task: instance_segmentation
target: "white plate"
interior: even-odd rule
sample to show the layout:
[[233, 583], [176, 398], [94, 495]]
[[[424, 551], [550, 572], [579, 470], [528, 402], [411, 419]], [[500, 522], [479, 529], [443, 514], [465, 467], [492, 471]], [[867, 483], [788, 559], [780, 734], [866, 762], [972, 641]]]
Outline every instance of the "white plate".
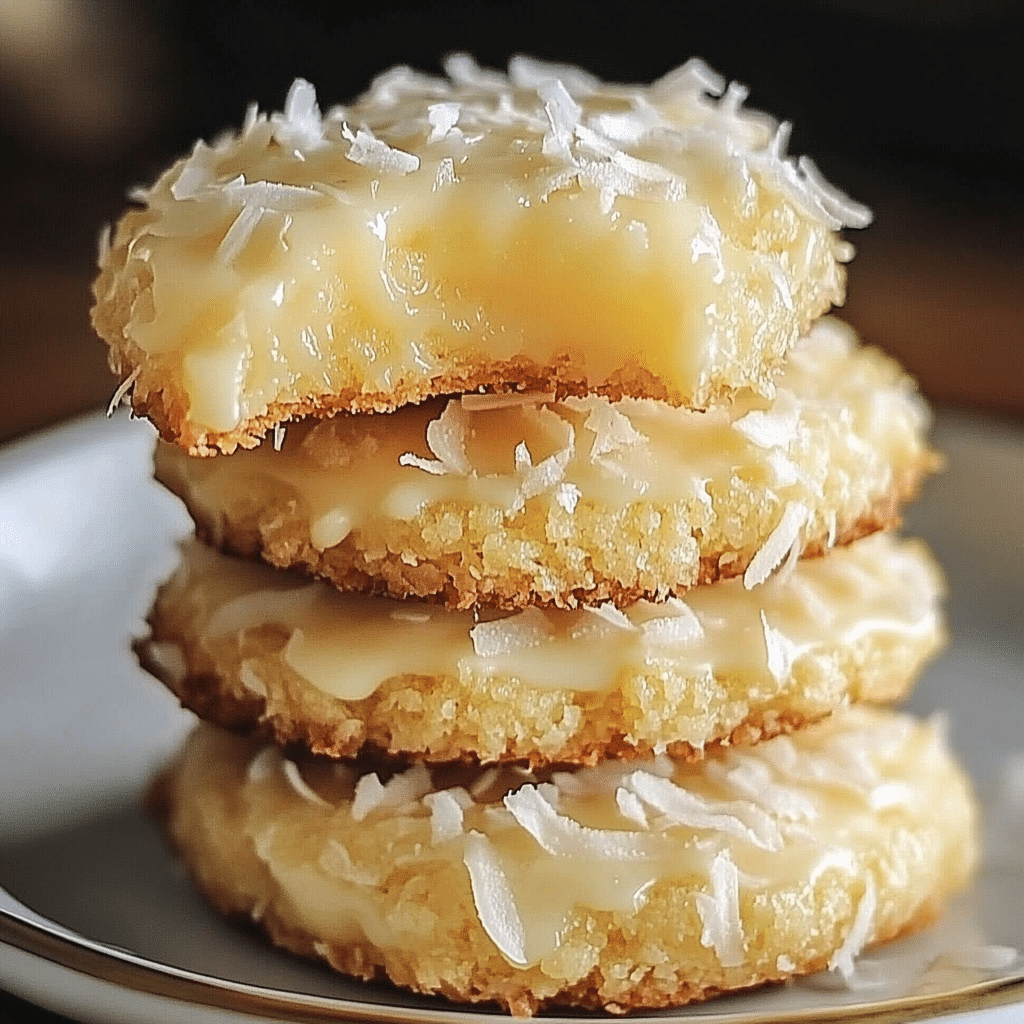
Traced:
[[[455, 1010], [443, 1002], [359, 985], [266, 948], [254, 937], [226, 926], [195, 896], [140, 809], [147, 780], [189, 726], [189, 717], [133, 663], [126, 637], [138, 633], [153, 588], [174, 562], [173, 539], [188, 530], [184, 512], [149, 480], [150, 429], [143, 423], [92, 417], [28, 440], [0, 454], [0, 963], [0, 988], [86, 1021], [193, 1021], [370, 1019], [394, 1021], [483, 1020], [489, 1013]], [[949, 708], [954, 742], [983, 793], [989, 793], [1024, 742], [1024, 517], [1021, 512], [1024, 430], [987, 421], [948, 417], [939, 421], [935, 441], [947, 452], [950, 465], [912, 512], [911, 528], [931, 540], [950, 573], [954, 644], [921, 682], [912, 705], [921, 712]], [[1024, 1013], [1024, 959], [1009, 953], [1000, 969], [976, 965], [995, 946], [1024, 950], [1024, 766], [1018, 785], [990, 815], [989, 862], [975, 885], [935, 928], [862, 958], [860, 977], [875, 987], [831, 990], [818, 979], [675, 1011], [709, 1021], [893, 1019], [956, 1012], [960, 1021], [1010, 1022]]]

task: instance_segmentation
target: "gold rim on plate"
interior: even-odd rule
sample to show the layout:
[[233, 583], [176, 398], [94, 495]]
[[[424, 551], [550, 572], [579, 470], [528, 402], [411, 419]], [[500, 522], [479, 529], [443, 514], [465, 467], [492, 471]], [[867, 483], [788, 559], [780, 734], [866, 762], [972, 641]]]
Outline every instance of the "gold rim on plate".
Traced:
[[[398, 1006], [262, 988], [249, 984], [210, 977], [148, 960], [120, 950], [110, 949], [51, 932], [0, 908], [0, 941], [57, 965], [132, 992], [175, 999], [203, 1007], [265, 1017], [285, 1022], [309, 1022], [351, 1020], [396, 1024], [413, 1024], [456, 1019], [467, 1023], [499, 1019], [506, 1015], [450, 1006], [431, 1008]], [[902, 997], [837, 1007], [760, 1013], [745, 1011], [692, 1017], [713, 1024], [802, 1024], [842, 1022], [846, 1024], [896, 1024], [1024, 1002], [1024, 975], [978, 982], [948, 992]], [[630, 1017], [634, 1021], [673, 1019], [660, 1014], [656, 1018]], [[544, 1020], [555, 1024], [563, 1018], [545, 1016]]]

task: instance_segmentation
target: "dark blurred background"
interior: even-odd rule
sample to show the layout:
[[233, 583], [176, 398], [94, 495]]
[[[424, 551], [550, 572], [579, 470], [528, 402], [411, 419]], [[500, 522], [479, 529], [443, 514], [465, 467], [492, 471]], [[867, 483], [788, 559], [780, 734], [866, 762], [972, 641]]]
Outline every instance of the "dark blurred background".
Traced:
[[294, 76], [311, 79], [325, 107], [358, 94], [374, 74], [399, 61], [437, 72], [445, 52], [468, 49], [483, 63], [501, 67], [516, 51], [581, 64], [605, 78], [650, 81], [694, 54], [751, 88], [750, 104], [795, 122], [791, 152], [812, 154], [831, 180], [876, 210], [876, 226], [850, 235], [861, 253], [853, 265], [847, 314], [868, 338], [900, 354], [934, 398], [1013, 413], [1024, 413], [1024, 346], [1017, 294], [1024, 267], [1024, 118], [1021, 113], [1024, 6], [1016, 0], [846, 0], [840, 3], [788, 0], [653, 3], [643, 0], [606, 9], [574, 1], [406, 3], [383, 0], [368, 8], [270, 0], [0, 0], [0, 342], [5, 366], [0, 401], [0, 440], [98, 403], [111, 391], [100, 348], [87, 331], [88, 287], [99, 225], [118, 216], [131, 185], [148, 182], [197, 138], [239, 123], [250, 100], [277, 110]]

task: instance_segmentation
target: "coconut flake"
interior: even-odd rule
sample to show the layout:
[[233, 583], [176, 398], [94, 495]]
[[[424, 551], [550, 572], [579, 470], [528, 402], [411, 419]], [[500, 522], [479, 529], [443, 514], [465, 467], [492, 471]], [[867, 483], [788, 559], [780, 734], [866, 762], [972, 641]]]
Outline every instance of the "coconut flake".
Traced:
[[833, 185], [823, 176], [813, 160], [807, 156], [801, 156], [797, 165], [807, 192], [811, 195], [827, 220], [836, 229], [845, 226], [856, 228], [868, 227], [873, 218], [871, 210], [867, 207], [850, 199], [844, 192]]
[[441, 160], [438, 164], [432, 189], [435, 192], [448, 185], [453, 184], [457, 184], [460, 180], [455, 171], [453, 158], [448, 157]]
[[244, 175], [240, 176], [224, 186], [225, 193], [232, 201], [277, 212], [285, 213], [308, 209], [317, 205], [322, 201], [322, 194], [314, 188], [260, 180], [246, 183]]
[[680, 599], [671, 597], [663, 607], [672, 614], [655, 617], [644, 622], [639, 626], [645, 642], [653, 646], [671, 646], [695, 643], [704, 637], [704, 630], [700, 621], [690, 607]]
[[547, 80], [537, 88], [537, 93], [544, 105], [544, 110], [549, 122], [550, 130], [546, 133], [542, 142], [542, 151], [545, 156], [555, 157], [569, 164], [572, 160], [571, 145], [582, 114], [582, 109], [573, 99], [563, 83], [556, 78]]
[[594, 400], [590, 403], [590, 412], [583, 426], [595, 435], [590, 454], [591, 460], [596, 461], [608, 454], [647, 441], [647, 437], [635, 429], [630, 419], [613, 406], [610, 402], [603, 400]]
[[[749, 843], [762, 849], [777, 850], [783, 845], [777, 824], [762, 810], [754, 804], [745, 801], [726, 804], [713, 803], [692, 792], [677, 785], [669, 779], [656, 776], [646, 771], [637, 770], [624, 780], [625, 786], [651, 807], [665, 815], [672, 824], [724, 834]], [[742, 821], [740, 815], [747, 818], [748, 822]]]
[[536, 607], [530, 607], [521, 612], [488, 622], [480, 622], [469, 631], [475, 652], [479, 657], [488, 658], [496, 657], [538, 646], [551, 640], [554, 634], [552, 625], [542, 610]]
[[188, 668], [184, 652], [180, 645], [171, 641], [158, 641], [150, 640], [146, 643], [145, 650], [147, 660], [152, 663], [160, 677], [170, 683], [176, 688], [187, 678]]
[[558, 813], [536, 788], [528, 785], [504, 796], [504, 805], [519, 824], [550, 854], [561, 857], [584, 857], [615, 861], [639, 861], [651, 859], [663, 852], [661, 846], [650, 836], [628, 831], [593, 829], [581, 825], [573, 819]]
[[509, 511], [514, 513], [522, 509], [528, 500], [554, 488], [563, 481], [567, 465], [572, 455], [573, 447], [571, 441], [569, 445], [545, 459], [535, 466], [520, 465], [520, 449], [524, 450], [524, 458], [530, 458], [524, 442], [516, 447], [516, 469], [522, 474], [523, 478]]
[[491, 767], [487, 769], [471, 784], [469, 792], [474, 799], [478, 799], [492, 787], [497, 780], [499, 773], [497, 767]]
[[617, 629], [629, 632], [637, 632], [638, 629], [623, 612], [609, 601], [597, 606], [584, 606], [584, 611], [597, 617]]
[[854, 920], [841, 946], [833, 955], [828, 964], [829, 970], [839, 973], [848, 984], [854, 973], [854, 960], [864, 948], [873, 930], [875, 913], [877, 904], [877, 891], [873, 876], [867, 875], [865, 882], [865, 889], [857, 908]]
[[778, 630], [771, 627], [768, 622], [765, 612], [761, 609], [760, 614], [764, 637], [767, 657], [767, 667], [770, 674], [777, 682], [781, 683], [790, 678], [796, 646]]
[[[284, 147], [300, 151], [312, 150], [324, 145], [324, 125], [317, 102], [315, 88], [306, 80], [297, 78], [290, 87], [284, 106], [283, 114], [274, 114], [271, 119], [274, 138]], [[257, 113], [250, 108], [245, 122], [249, 132], [256, 125]], [[243, 129], [243, 134], [249, 133]]]
[[295, 762], [286, 758], [282, 763], [283, 772], [286, 779], [294, 791], [305, 800], [313, 805], [333, 810], [333, 805], [313, 789], [302, 776], [298, 766]]
[[112, 226], [110, 222], [106, 222], [101, 228], [97, 237], [97, 254], [96, 265], [98, 269], [103, 269], [111, 251]]
[[430, 824], [433, 845], [437, 845], [463, 834], [464, 808], [461, 802], [448, 790], [423, 795], [423, 802], [431, 812]]
[[523, 965], [527, 963], [525, 930], [514, 900], [508, 881], [490, 841], [486, 836], [474, 830], [466, 838], [463, 860], [469, 874], [472, 894], [478, 917], [484, 930], [502, 954], [515, 964]]
[[449, 472], [446, 468], [443, 463], [438, 460], [433, 460], [425, 459], [410, 452], [406, 452], [399, 456], [399, 464], [402, 466], [408, 466], [420, 469], [431, 474], [440, 476], [445, 475]]
[[461, 108], [459, 102], [446, 102], [429, 105], [427, 109], [427, 119], [432, 129], [426, 142], [431, 143], [438, 142], [452, 134], [461, 134], [461, 132], [453, 131], [459, 119]]
[[563, 63], [552, 62], [529, 56], [517, 55], [510, 59], [508, 67], [509, 80], [519, 88], [536, 90], [546, 84], [557, 80], [574, 96], [585, 96], [598, 91], [601, 87], [600, 80], [577, 66]]
[[702, 922], [701, 943], [704, 947], [713, 949], [723, 967], [736, 967], [744, 962], [744, 936], [739, 911], [739, 877], [737, 868], [727, 850], [722, 850], [714, 858], [710, 872], [711, 894], [700, 892], [695, 895], [697, 910]]
[[355, 790], [351, 807], [351, 814], [354, 821], [359, 822], [363, 820], [383, 802], [384, 787], [376, 774], [369, 774], [361, 777], [356, 784]]
[[793, 787], [782, 785], [773, 780], [766, 765], [744, 754], [739, 762], [726, 770], [721, 770], [721, 766], [715, 763], [714, 768], [719, 769], [723, 782], [741, 796], [757, 802], [784, 820], [810, 822], [818, 819], [818, 811], [815, 802]]
[[800, 411], [798, 402], [794, 394], [787, 389], [779, 388], [771, 408], [765, 411], [753, 410], [732, 423], [732, 427], [759, 448], [768, 449], [788, 446], [796, 437]]
[[172, 197], [179, 202], [198, 198], [215, 183], [214, 168], [207, 155], [208, 151], [201, 143], [197, 143], [190, 157], [184, 162], [176, 180], [170, 189]]
[[251, 760], [246, 770], [246, 782], [250, 784], [259, 784], [265, 781], [280, 770], [284, 758], [276, 746], [270, 744], [260, 749]]
[[380, 809], [398, 809], [418, 801], [432, 789], [432, 782], [429, 770], [421, 763], [406, 771], [395, 775], [384, 785], [381, 799], [377, 806]]
[[791, 502], [786, 505], [779, 522], [763, 544], [753, 556], [743, 576], [744, 587], [748, 590], [765, 582], [776, 567], [780, 564], [796, 541], [810, 514], [809, 509], [801, 503]]
[[360, 886], [378, 887], [382, 880], [379, 871], [357, 866], [348, 849], [341, 841], [332, 838], [328, 840], [318, 860], [318, 866], [328, 874]]
[[454, 84], [470, 89], [486, 92], [495, 92], [504, 91], [507, 87], [506, 76], [494, 70], [482, 68], [471, 55], [462, 52], [449, 55], [444, 62], [444, 71]]
[[454, 400], [447, 403], [440, 416], [430, 421], [426, 429], [426, 440], [429, 448], [448, 473], [465, 476], [472, 474], [472, 467], [468, 459], [466, 451], [467, 420], [461, 402]]
[[526, 391], [522, 392], [482, 393], [469, 393], [461, 395], [461, 402], [464, 409], [468, 412], [483, 412], [502, 409], [536, 405], [553, 402], [555, 398], [555, 392]]
[[645, 829], [649, 829], [649, 822], [642, 803], [636, 795], [620, 786], [615, 789], [615, 798], [616, 804], [622, 816], [634, 822]]
[[563, 482], [559, 484], [555, 491], [555, 499], [557, 504], [565, 511], [570, 514], [574, 514], [577, 505], [582, 495], [580, 489], [576, 484]]
[[245, 247], [266, 211], [263, 207], [254, 205], [243, 205], [222, 239], [216, 252], [216, 260], [224, 266], [230, 266]]
[[374, 136], [372, 132], [361, 127], [354, 135], [349, 130], [345, 136], [350, 142], [350, 147], [346, 155], [347, 159], [370, 170], [388, 174], [392, 173], [406, 175], [419, 169], [420, 161], [417, 156], [394, 148]]
[[267, 687], [256, 668], [255, 659], [246, 659], [239, 665], [239, 680], [247, 691], [261, 697], [267, 697]]
[[141, 373], [142, 366], [135, 369], [116, 389], [107, 407], [106, 414], [108, 418], [112, 416], [115, 411], [124, 399], [130, 389]]
[[869, 795], [868, 801], [872, 811], [879, 812], [892, 807], [910, 807], [914, 805], [917, 799], [914, 789], [906, 783], [892, 781], [880, 784], [872, 788]]

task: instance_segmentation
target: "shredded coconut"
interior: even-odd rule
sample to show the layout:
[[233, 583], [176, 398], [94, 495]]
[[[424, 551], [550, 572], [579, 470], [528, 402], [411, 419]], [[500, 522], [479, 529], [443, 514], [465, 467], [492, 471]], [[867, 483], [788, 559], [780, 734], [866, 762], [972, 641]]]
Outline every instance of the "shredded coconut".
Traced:
[[[528, 500], [554, 488], [561, 483], [573, 449], [569, 446], [542, 460], [537, 466], [519, 466], [519, 451], [517, 447], [517, 468], [522, 474], [523, 478], [509, 511], [516, 512], [522, 509]], [[525, 450], [525, 443], [521, 446]]]
[[216, 257], [219, 263], [229, 267], [244, 249], [260, 221], [266, 211], [264, 207], [256, 205], [243, 205], [241, 209], [225, 234], [217, 250]]
[[463, 476], [472, 474], [472, 467], [468, 459], [465, 446], [467, 429], [467, 420], [461, 402], [453, 400], [447, 403], [440, 416], [428, 423], [426, 430], [426, 438], [428, 446], [437, 459], [445, 468], [446, 472]]
[[464, 806], [448, 789], [438, 792], [424, 794], [423, 801], [432, 814], [430, 819], [432, 842], [437, 845], [463, 834]]
[[452, 134], [460, 115], [460, 104], [456, 102], [447, 102], [429, 105], [427, 109], [427, 118], [432, 130], [427, 140], [428, 144], [437, 142]]
[[377, 137], [369, 130], [361, 128], [353, 135], [349, 129], [344, 136], [351, 144], [346, 156], [350, 161], [374, 171], [385, 173], [408, 174], [418, 170], [420, 163], [419, 157], [391, 147]]
[[477, 913], [484, 930], [504, 956], [514, 963], [523, 965], [527, 963], [525, 929], [517, 909], [508, 881], [491, 843], [486, 836], [474, 830], [466, 838], [463, 860], [469, 874], [472, 893]]
[[651, 807], [665, 815], [672, 824], [725, 834], [763, 849], [777, 850], [782, 848], [782, 839], [777, 824], [763, 811], [754, 804], [746, 801], [727, 804], [713, 803], [665, 778], [658, 777], [646, 771], [637, 770], [624, 780], [625, 786]]
[[333, 810], [333, 805], [313, 789], [302, 776], [297, 764], [289, 759], [283, 759], [282, 766], [284, 776], [294, 791], [304, 800], [314, 805]]
[[243, 686], [250, 692], [262, 697], [266, 697], [267, 693], [267, 689], [265, 683], [257, 671], [254, 663], [254, 659], [247, 659], [242, 661], [239, 667], [239, 679]]
[[739, 881], [738, 870], [727, 850], [722, 850], [715, 857], [710, 870], [711, 894], [701, 892], [696, 894], [696, 906], [702, 922], [701, 945], [714, 950], [723, 967], [739, 966], [744, 960], [744, 946], [743, 931], [739, 911]]
[[363, 820], [382, 803], [384, 788], [376, 774], [369, 774], [361, 777], [356, 784], [351, 809], [351, 813], [353, 820], [358, 822]]
[[778, 567], [799, 537], [800, 533], [810, 514], [808, 507], [798, 502], [790, 502], [785, 507], [781, 519], [760, 548], [752, 558], [743, 576], [744, 588], [750, 589], [765, 582], [774, 570]]
[[447, 471], [443, 463], [438, 460], [431, 460], [422, 458], [410, 452], [400, 454], [399, 461], [400, 466], [408, 466], [420, 469], [433, 475], [445, 475]]
[[794, 394], [789, 389], [779, 388], [776, 393], [776, 398], [768, 411], [754, 410], [735, 420], [732, 427], [758, 447], [765, 449], [786, 447], [795, 439], [799, 420], [799, 404]]
[[877, 891], [873, 876], [867, 875], [865, 882], [865, 889], [857, 908], [854, 920], [840, 948], [836, 950], [829, 962], [829, 969], [839, 973], [845, 982], [849, 982], [854, 973], [854, 961], [864, 948], [874, 929], [874, 919], [877, 903]]
[[161, 676], [176, 686], [180, 685], [186, 678], [188, 673], [188, 664], [182, 647], [178, 644], [171, 641], [150, 641], [146, 647], [146, 653], [148, 657], [154, 664]]
[[768, 767], [748, 754], [737, 754], [735, 764], [726, 769], [713, 762], [708, 762], [707, 769], [712, 775], [720, 777], [723, 783], [740, 796], [763, 805], [780, 818], [785, 820], [811, 822], [817, 819], [818, 813], [815, 803], [793, 786], [782, 785], [772, 779]]
[[628, 861], [646, 860], [658, 856], [662, 851], [655, 838], [644, 833], [589, 828], [581, 825], [572, 818], [559, 814], [538, 790], [537, 786], [525, 786], [503, 798], [505, 806], [519, 824], [551, 855], [563, 857], [587, 857], [605, 860]]
[[645, 830], [650, 828], [647, 816], [642, 803], [635, 794], [620, 786], [616, 788], [615, 795], [616, 804], [623, 817], [634, 822]]
[[115, 391], [106, 410], [106, 414], [109, 419], [121, 403], [134, 383], [138, 378], [141, 372], [141, 366], [135, 369], [118, 387]]
[[790, 677], [796, 648], [794, 644], [778, 630], [770, 626], [763, 608], [760, 613], [765, 643], [767, 659], [767, 667], [770, 674], [777, 682], [782, 683]]
[[577, 505], [582, 495], [578, 486], [572, 483], [567, 483], [563, 482], [558, 485], [555, 491], [555, 499], [558, 505], [565, 511], [570, 514], [574, 514]]
[[[317, 102], [315, 88], [308, 82], [300, 78], [294, 81], [286, 98], [283, 114], [276, 114], [271, 117], [274, 138], [284, 147], [301, 151], [313, 150], [324, 144], [324, 125]], [[245, 126], [251, 131], [257, 122], [258, 112], [255, 107], [250, 107]]]
[[495, 657], [538, 646], [552, 639], [554, 634], [552, 625], [541, 609], [533, 606], [523, 611], [491, 622], [479, 623], [469, 631], [475, 653], [483, 658]]
[[278, 772], [284, 759], [278, 748], [272, 745], [266, 745], [250, 761], [246, 771], [246, 782], [252, 784], [259, 784]]
[[662, 608], [670, 614], [656, 617], [643, 622], [640, 627], [645, 642], [653, 646], [672, 646], [695, 643], [704, 637], [704, 629], [696, 615], [688, 605], [680, 599], [672, 597], [668, 599]]
[[637, 628], [622, 611], [609, 601], [597, 606], [584, 606], [584, 612], [597, 617], [617, 629], [629, 632], [636, 632]]
[[459, 183], [459, 179], [455, 171], [454, 162], [452, 158], [448, 157], [443, 159], [438, 163], [433, 188], [435, 192], [449, 185]]

